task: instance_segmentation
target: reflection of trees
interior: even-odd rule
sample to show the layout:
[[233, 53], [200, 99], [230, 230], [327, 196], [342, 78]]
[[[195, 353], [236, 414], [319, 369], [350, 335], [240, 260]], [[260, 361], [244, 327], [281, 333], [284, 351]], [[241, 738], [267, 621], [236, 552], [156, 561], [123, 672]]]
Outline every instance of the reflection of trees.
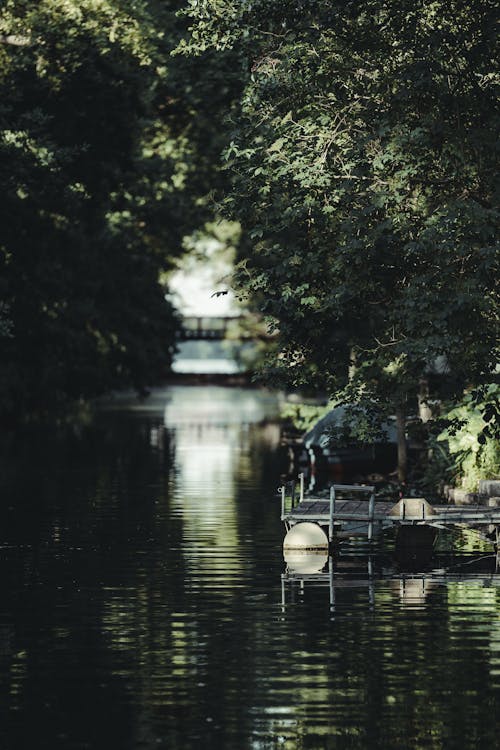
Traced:
[[499, 593], [475, 583], [439, 584], [420, 598], [385, 581], [377, 582], [373, 609], [369, 609], [366, 589], [338, 589], [334, 617], [330, 612], [327, 591], [313, 587], [283, 613], [279, 604], [282, 531], [274, 493], [278, 483], [274, 426], [206, 427], [199, 434], [198, 455], [205, 439], [220, 452], [210, 485], [188, 452], [193, 430], [171, 424], [166, 430], [162, 418], [150, 414], [136, 417], [108, 416], [80, 437], [62, 442], [37, 439], [10, 454], [11, 480], [2, 479], [6, 505], [0, 510], [4, 539], [13, 546], [3, 554], [4, 587], [0, 687], [4, 705], [17, 708], [5, 726], [33, 747], [35, 727], [52, 747], [133, 748], [278, 748], [317, 750], [325, 748], [471, 748], [495, 745], [498, 698]]
[[[322, 630], [325, 640], [289, 653], [287, 663], [287, 685], [294, 685], [288, 714], [269, 723], [275, 733], [290, 737], [290, 747], [322, 748], [321, 735], [330, 735], [332, 747], [421, 747], [442, 748], [447, 741], [450, 747], [476, 748], [479, 736], [493, 740], [496, 720], [487, 701], [481, 700], [489, 674], [488, 662], [495, 661], [494, 651], [488, 647], [488, 641], [498, 628], [498, 591], [462, 583], [439, 587], [429, 594], [425, 617], [421, 607], [408, 609], [400, 594], [390, 583], [381, 582], [377, 587], [373, 613], [368, 615], [365, 591], [361, 590], [339, 590], [340, 607], [335, 620]], [[461, 641], [457, 643], [453, 618], [448, 619], [450, 599], [457, 587], [468, 591], [471, 598], [455, 611], [463, 629]], [[311, 596], [301, 609], [318, 608], [318, 596]], [[287, 616], [298, 625], [295, 611]], [[361, 606], [368, 616], [359, 617]], [[323, 607], [323, 615], [328, 621], [328, 614]]]

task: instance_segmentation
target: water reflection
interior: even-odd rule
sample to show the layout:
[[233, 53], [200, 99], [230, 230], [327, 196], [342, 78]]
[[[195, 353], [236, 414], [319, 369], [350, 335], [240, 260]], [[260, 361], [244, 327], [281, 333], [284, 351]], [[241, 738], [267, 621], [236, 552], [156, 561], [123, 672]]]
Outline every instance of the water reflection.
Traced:
[[[336, 594], [339, 590], [364, 588], [368, 590], [367, 603], [371, 608], [376, 600], [376, 588], [387, 589], [387, 584], [403, 608], [420, 609], [425, 607], [428, 597], [437, 587], [461, 583], [479, 585], [485, 588], [500, 588], [500, 573], [498, 556], [494, 554], [473, 556], [466, 562], [459, 563], [448, 568], [440, 566], [424, 572], [406, 571], [398, 570], [394, 559], [381, 554], [359, 557], [347, 554], [344, 558], [335, 559], [327, 553], [304, 551], [284, 551], [285, 572], [281, 573], [281, 605], [284, 613], [288, 604], [297, 602], [297, 591], [302, 598], [307, 587], [316, 586], [328, 589], [330, 610], [335, 612]], [[475, 565], [475, 573], [459, 573], [456, 569], [464, 565]]]
[[[253, 486], [258, 468], [255, 464], [255, 430], [251, 428], [258, 424], [259, 450], [276, 451], [280, 441], [280, 429], [277, 423], [278, 403], [275, 396], [249, 389], [213, 387], [174, 387], [170, 391], [164, 414], [165, 428], [172, 434], [175, 444], [174, 481], [171, 494], [171, 513], [182, 519], [183, 547], [188, 551], [186, 563], [189, 569], [197, 572], [195, 587], [222, 588], [226, 580], [234, 581], [236, 576], [246, 565], [239, 547], [244, 543], [244, 527], [239, 516], [237, 500], [239, 491]], [[201, 574], [204, 570], [211, 572], [207, 578]]]
[[178, 388], [156, 390], [147, 402], [117, 398], [86, 431], [22, 436], [5, 446], [1, 455], [0, 554], [2, 601], [0, 611], [0, 746], [9, 750], [31, 748], [57, 750], [163, 750], [332, 749], [461, 748], [494, 747], [497, 740], [500, 687], [500, 595], [495, 571], [471, 565], [453, 569], [444, 559], [422, 574], [403, 573], [385, 552], [360, 557], [359, 550], [325, 561], [289, 561], [289, 570], [283, 574], [282, 529], [276, 492], [279, 482], [277, 396], [244, 389]]

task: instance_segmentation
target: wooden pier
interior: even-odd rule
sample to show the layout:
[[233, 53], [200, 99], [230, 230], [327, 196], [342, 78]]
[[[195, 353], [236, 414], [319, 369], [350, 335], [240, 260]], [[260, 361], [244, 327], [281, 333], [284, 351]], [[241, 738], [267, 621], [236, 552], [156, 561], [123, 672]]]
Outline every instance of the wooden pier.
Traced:
[[294, 525], [303, 522], [312, 522], [324, 528], [330, 544], [337, 534], [352, 536], [366, 535], [368, 542], [373, 540], [374, 534], [389, 528], [408, 526], [429, 526], [439, 529], [445, 529], [464, 526], [477, 529], [485, 535], [494, 535], [498, 549], [500, 538], [500, 507], [441, 505], [432, 505], [423, 498], [403, 498], [396, 503], [375, 498], [375, 487], [367, 485], [352, 485], [334, 484], [330, 489], [329, 498], [324, 498], [305, 495], [302, 476], [299, 491], [296, 495], [294, 483], [288, 496], [286, 487], [281, 487], [281, 518], [288, 532]]

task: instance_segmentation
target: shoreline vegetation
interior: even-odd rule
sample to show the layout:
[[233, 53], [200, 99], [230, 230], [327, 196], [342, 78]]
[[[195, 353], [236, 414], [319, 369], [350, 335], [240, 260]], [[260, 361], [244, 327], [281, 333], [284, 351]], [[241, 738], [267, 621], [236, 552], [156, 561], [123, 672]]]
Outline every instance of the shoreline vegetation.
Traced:
[[[446, 411], [442, 404], [440, 417], [424, 426], [418, 417], [409, 422], [408, 439], [410, 461], [408, 480], [403, 484], [398, 483], [395, 464], [391, 476], [380, 476], [378, 481], [394, 487], [399, 486], [409, 492], [420, 492], [435, 497], [443, 497], [452, 501], [469, 502], [478, 494], [480, 481], [500, 479], [500, 445], [491, 437], [480, 443], [485, 425], [480, 412], [468, 398], [462, 406]], [[302, 437], [335, 406], [323, 396], [310, 396], [306, 399], [302, 393], [289, 392], [284, 394], [280, 414], [283, 445], [296, 450], [302, 445]], [[158, 384], [140, 393], [132, 389], [126, 392], [129, 397], [147, 405], [150, 394], [169, 386], [217, 386], [228, 388], [262, 389], [267, 387], [255, 381], [252, 373], [223, 374], [172, 373]], [[113, 403], [114, 395], [110, 393], [97, 399], [75, 402], [72, 409], [65, 409], [56, 414], [52, 412], [24, 422], [3, 423], [8, 432], [16, 432], [19, 427], [51, 425], [86, 427], [92, 424], [95, 414], [106, 404]], [[370, 444], [370, 438], [356, 431], [358, 427], [355, 414], [347, 423], [332, 431], [329, 437], [331, 448]], [[300, 465], [295, 456], [293, 472], [299, 471]], [[496, 389], [492, 389], [491, 397], [498, 398]], [[346, 428], [350, 437], [346, 438]]]
[[[0, 12], [0, 154], [2, 158], [0, 244], [0, 419], [8, 425], [38, 417], [59, 419], [74, 404], [82, 406], [107, 393], [130, 387], [143, 395], [171, 369], [182, 325], [168, 286], [181, 258], [210, 259], [209, 247], [234, 260], [234, 273], [224, 274], [211, 296], [232, 294], [247, 316], [256, 347], [260, 382], [277, 390], [350, 406], [360, 417], [350, 424], [360, 442], [370, 442], [370, 432], [390, 417], [397, 418], [398, 480], [438, 488], [453, 483], [467, 492], [481, 478], [498, 478], [500, 429], [498, 374], [498, 165], [495, 157], [500, 118], [497, 96], [496, 4], [491, 0], [474, 5], [441, 1], [419, 6], [409, 0], [333, 0], [242, 3], [235, 0], [82, 2], [55, 0], [49, 3], [8, 2]], [[422, 445], [418, 478], [406, 443]], [[235, 375], [223, 382], [245, 383], [247, 376]]]

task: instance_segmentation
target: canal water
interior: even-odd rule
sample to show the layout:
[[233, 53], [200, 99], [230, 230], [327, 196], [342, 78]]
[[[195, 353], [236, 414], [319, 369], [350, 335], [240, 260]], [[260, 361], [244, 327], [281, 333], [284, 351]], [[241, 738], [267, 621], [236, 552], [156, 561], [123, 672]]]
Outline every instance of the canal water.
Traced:
[[351, 545], [314, 580], [287, 577], [281, 549], [283, 535], [276, 492], [282, 470], [277, 395], [251, 389], [174, 386], [156, 391], [142, 404], [126, 398], [117, 399], [86, 426], [10, 436], [3, 444], [1, 456], [0, 561], [2, 593], [0, 615], [0, 747], [4, 750], [265, 750], [273, 748], [322, 750], [423, 748], [473, 750], [498, 747], [500, 686], [500, 588], [490, 553], [470, 540], [458, 539], [454, 551], [433, 561], [424, 572], [403, 570], [392, 558], [390, 545], [368, 557], [363, 547]]

